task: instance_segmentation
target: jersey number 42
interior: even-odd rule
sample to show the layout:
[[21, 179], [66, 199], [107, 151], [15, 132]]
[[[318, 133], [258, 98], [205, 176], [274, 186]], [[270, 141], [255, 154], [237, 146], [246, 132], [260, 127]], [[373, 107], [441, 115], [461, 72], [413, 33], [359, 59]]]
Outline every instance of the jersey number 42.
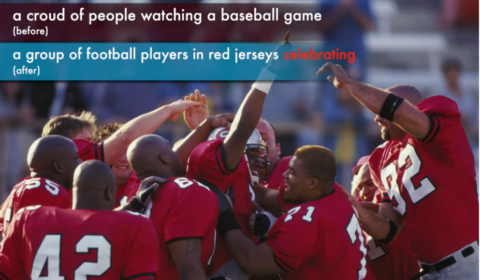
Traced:
[[[107, 239], [102, 235], [84, 235], [76, 244], [75, 249], [77, 254], [86, 254], [93, 249], [97, 251], [97, 262], [85, 262], [79, 265], [79, 267], [75, 269], [74, 276], [74, 280], [87, 280], [89, 276], [101, 276], [110, 269], [111, 263], [111, 245]], [[62, 236], [59, 234], [46, 234], [36, 253], [32, 267], [31, 274], [31, 279], [34, 280], [38, 279], [51, 280], [65, 280], [65, 276], [61, 276], [60, 270], [61, 268], [61, 242]], [[45, 271], [45, 265], [46, 267], [46, 274]]]

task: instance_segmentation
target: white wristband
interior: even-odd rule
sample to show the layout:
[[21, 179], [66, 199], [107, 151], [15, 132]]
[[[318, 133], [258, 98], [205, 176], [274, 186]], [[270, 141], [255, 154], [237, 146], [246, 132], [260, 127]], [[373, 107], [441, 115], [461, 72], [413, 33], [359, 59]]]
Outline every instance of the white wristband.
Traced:
[[268, 94], [273, 83], [277, 75], [271, 72], [265, 68], [263, 68], [257, 80], [257, 81], [252, 84], [252, 88], [254, 88], [267, 94]]

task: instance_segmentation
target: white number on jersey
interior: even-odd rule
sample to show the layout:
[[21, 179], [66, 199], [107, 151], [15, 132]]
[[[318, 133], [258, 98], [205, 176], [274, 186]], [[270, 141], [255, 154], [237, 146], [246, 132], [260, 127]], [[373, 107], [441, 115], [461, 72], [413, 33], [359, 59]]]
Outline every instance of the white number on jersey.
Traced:
[[406, 203], [403, 197], [401, 196], [399, 187], [397, 181], [397, 168], [394, 163], [390, 163], [387, 167], [382, 170], [381, 175], [382, 184], [386, 187], [388, 187], [387, 192], [393, 202], [394, 198], [397, 203], [394, 207], [403, 216], [406, 212]]
[[[316, 207], [310, 206], [308, 207], [307, 208], [308, 212], [302, 217], [302, 220], [304, 220], [308, 222], [311, 222], [312, 220], [312, 215]], [[285, 222], [289, 221], [293, 219], [293, 215], [298, 212], [301, 208], [301, 206], [299, 206], [294, 208], [293, 208], [288, 211], [288, 215], [286, 217], [284, 221]]]
[[[32, 265], [31, 278], [33, 280], [39, 279], [48, 280], [63, 280], [66, 278], [60, 275], [60, 268], [61, 262], [60, 258], [61, 250], [61, 235], [57, 234], [50, 234], [45, 236], [37, 251]], [[110, 269], [111, 263], [111, 245], [105, 237], [101, 235], [85, 235], [76, 245], [76, 253], [81, 254], [88, 253], [90, 249], [97, 249], [97, 262], [85, 262], [76, 269], [74, 275], [75, 275], [74, 280], [84, 280], [88, 279], [88, 276], [101, 276]], [[40, 276], [47, 262], [47, 276]]]
[[[59, 185], [49, 180], [45, 180], [46, 182], [45, 186], [46, 190], [50, 192], [53, 195], [58, 195], [59, 191]], [[28, 189], [32, 189], [37, 188], [41, 185], [40, 178], [32, 178], [34, 179], [29, 179], [29, 180], [25, 182], [25, 188]]]
[[377, 244], [375, 240], [369, 236], [367, 237], [368, 255], [371, 261], [374, 261], [386, 255], [386, 253], [382, 246]]
[[184, 189], [188, 187], [189, 187], [194, 184], [194, 182], [198, 184], [199, 186], [204, 188], [210, 191], [210, 190], [208, 187], [201, 183], [195, 180], [190, 180], [186, 178], [182, 177], [175, 179], [174, 182], [175, 183], [181, 188]]
[[360, 263], [361, 267], [358, 272], [358, 280], [363, 279], [366, 275], [366, 261], [365, 257], [367, 252], [367, 250], [364, 245], [364, 239], [361, 228], [359, 222], [355, 213], [353, 213], [351, 218], [347, 226], [346, 230], [349, 237], [351, 241], [352, 245], [354, 245], [358, 238], [359, 244], [359, 249], [363, 255], [363, 256]]
[[[406, 167], [402, 179], [402, 184], [407, 191], [414, 205], [436, 190], [431, 181], [426, 177], [420, 180], [420, 185], [416, 188], [413, 183], [412, 178], [418, 175], [422, 166], [422, 162], [414, 148], [411, 144], [407, 144], [407, 146], [400, 152], [398, 163], [398, 168], [402, 168]], [[394, 163], [391, 163], [381, 171], [381, 179], [384, 186], [390, 188], [387, 191], [391, 199], [395, 197], [395, 201], [399, 204], [394, 206], [397, 211], [402, 215], [405, 215], [406, 211], [406, 203], [403, 197], [401, 196], [397, 181], [397, 169]], [[410, 162], [406, 160], [410, 158]], [[407, 164], [411, 164], [408, 167]], [[389, 176], [391, 180], [389, 181]]]
[[415, 204], [436, 190], [431, 182], [428, 177], [426, 177], [420, 180], [420, 185], [417, 187], [415, 187], [411, 179], [419, 174], [422, 164], [422, 162], [416, 152], [414, 148], [411, 144], [407, 144], [400, 154], [398, 162], [399, 168], [405, 167], [407, 163], [407, 159], [410, 158], [411, 165], [406, 168], [403, 175], [402, 180], [404, 186], [408, 192], [413, 204]]

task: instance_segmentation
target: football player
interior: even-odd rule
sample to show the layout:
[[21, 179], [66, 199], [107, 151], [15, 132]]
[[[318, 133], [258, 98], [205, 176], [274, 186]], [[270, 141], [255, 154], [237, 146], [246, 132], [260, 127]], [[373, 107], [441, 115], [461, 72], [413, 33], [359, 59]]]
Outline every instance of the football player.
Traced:
[[152, 196], [152, 200], [147, 209], [147, 214], [155, 225], [160, 246], [159, 265], [157, 273], [157, 279], [171, 280], [176, 279], [206, 279], [207, 269], [211, 262], [215, 247], [215, 233], [216, 223], [219, 212], [217, 196], [209, 188], [197, 182], [183, 177], [185, 172], [176, 154], [172, 150], [170, 143], [158, 135], [147, 135], [139, 138], [132, 143], [128, 149], [127, 156], [130, 164], [140, 179], [152, 176], [156, 176], [169, 179]]
[[157, 240], [150, 238], [156, 234], [152, 222], [136, 213], [111, 211], [115, 202], [115, 180], [110, 168], [100, 161], [88, 161], [79, 165], [75, 172], [73, 192], [73, 210], [42, 206], [33, 206], [20, 209], [8, 229], [0, 250], [0, 279], [87, 279], [93, 277], [97, 279], [122, 279], [153, 280], [157, 271], [159, 248]]
[[[406, 227], [395, 240], [388, 244], [383, 244], [375, 240], [367, 235], [367, 243], [368, 247], [367, 260], [370, 270], [377, 280], [395, 280], [412, 279], [420, 270], [417, 259], [414, 254], [408, 229]], [[377, 213], [382, 195], [375, 196], [377, 187], [373, 183], [367, 157], [367, 162], [362, 165], [358, 171], [356, 187], [359, 191], [356, 197], [359, 201], [370, 202], [377, 206], [375, 210]]]
[[[258, 242], [258, 238], [251, 232], [248, 226], [248, 219], [255, 211], [255, 207], [251, 203], [256, 199], [251, 186], [259, 183], [258, 176], [252, 176], [247, 160], [250, 155], [266, 163], [266, 146], [259, 133], [255, 129], [260, 119], [264, 101], [276, 76], [273, 72], [281, 71], [285, 66], [280, 63], [272, 63], [261, 72], [259, 80], [252, 85], [252, 89], [247, 94], [236, 115], [230, 128], [219, 128], [211, 133], [211, 124], [208, 119], [187, 137], [176, 151], [182, 150], [182, 146], [195, 147], [188, 159], [186, 176], [204, 183], [215, 185], [225, 193], [229, 195], [233, 203], [233, 210], [244, 233], [251, 238], [254, 242]], [[221, 276], [239, 280], [248, 279], [248, 276], [243, 273], [228, 252], [223, 241], [220, 237], [209, 271], [214, 277]], [[288, 41], [289, 34], [288, 32], [278, 50], [288, 50], [292, 47]], [[209, 141], [203, 142], [197, 146], [198, 143], [204, 141], [210, 133]]]
[[[111, 167], [113, 173], [115, 177], [117, 187], [116, 196], [116, 202], [115, 207], [125, 204], [127, 202], [136, 195], [140, 184], [140, 180], [139, 180], [129, 164], [125, 153], [113, 163]], [[124, 125], [122, 124], [115, 123], [111, 124], [105, 124], [97, 128], [93, 138], [93, 142], [101, 143], [116, 132], [119, 129]]]
[[62, 136], [48, 136], [37, 139], [30, 147], [27, 158], [27, 163], [30, 169], [30, 176], [15, 185], [9, 195], [0, 208], [0, 223], [1, 232], [3, 233], [17, 211], [24, 207], [36, 205], [53, 206], [66, 209], [71, 208], [72, 203], [72, 199], [69, 192], [72, 188], [74, 170], [81, 162], [78, 156], [77, 149], [74, 143], [69, 139]]
[[447, 277], [445, 279], [478, 279], [479, 275], [478, 266], [479, 206], [473, 154], [461, 121], [461, 114], [455, 101], [442, 96], [434, 96], [423, 100], [420, 92], [411, 85], [397, 85], [384, 90], [350, 79], [341, 66], [327, 62], [316, 75], [321, 76], [330, 71], [335, 75], [327, 78], [338, 88], [346, 90], [370, 111], [377, 115], [375, 121], [381, 126], [382, 138], [387, 141], [371, 153], [369, 162], [373, 180], [383, 193], [379, 213], [366, 210], [353, 196], [350, 200], [357, 210], [365, 231], [375, 239], [383, 243], [390, 243], [402, 231], [404, 224], [408, 227], [415, 253], [422, 266], [422, 273], [416, 276], [430, 279], [436, 277]]
[[342, 188], [335, 183], [336, 167], [335, 157], [331, 151], [323, 147], [317, 146], [303, 146], [296, 151], [289, 165], [289, 169], [284, 175], [286, 187], [283, 199], [297, 205], [279, 218], [268, 234], [266, 242], [256, 245], [241, 232], [232, 212], [224, 209], [225, 198], [222, 193], [218, 192], [221, 208], [217, 229], [219, 233], [224, 239], [234, 258], [246, 274], [253, 276], [269, 275], [278, 273], [281, 279], [350, 279], [364, 279], [366, 272], [366, 253], [365, 242], [355, 210], [350, 204], [348, 199], [343, 193]]

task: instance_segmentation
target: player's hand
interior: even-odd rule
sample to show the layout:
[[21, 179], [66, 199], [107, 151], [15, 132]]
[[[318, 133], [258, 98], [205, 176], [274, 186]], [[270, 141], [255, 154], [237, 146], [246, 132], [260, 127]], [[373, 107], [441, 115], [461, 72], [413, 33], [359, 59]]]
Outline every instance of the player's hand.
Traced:
[[184, 118], [186, 123], [188, 127], [192, 130], [196, 129], [203, 121], [209, 117], [209, 112], [207, 98], [205, 94], [201, 94], [197, 88], [194, 94], [193, 93], [188, 96], [185, 96], [184, 101], [190, 101], [199, 102], [201, 106], [190, 108], [184, 111]]
[[209, 119], [210, 122], [212, 127], [214, 128], [221, 127], [225, 127], [230, 128], [231, 124], [233, 121], [235, 116], [232, 114], [226, 113], [222, 113], [224, 114], [219, 114], [210, 116]]
[[330, 63], [332, 62], [328, 62], [325, 64], [318, 70], [316, 75], [319, 77], [325, 74], [326, 73], [331, 72], [335, 75], [333, 76], [328, 76], [327, 79], [329, 82], [333, 83], [336, 88], [341, 89], [345, 88], [349, 81], [349, 78], [344, 70], [341, 65]]
[[182, 113], [187, 110], [191, 110], [193, 109], [201, 106], [201, 102], [191, 101], [181, 100], [179, 100], [172, 103], [165, 106], [165, 107], [168, 111], [169, 116], [168, 117], [169, 120], [177, 121], [178, 119], [178, 115]]
[[249, 227], [256, 236], [263, 236], [267, 235], [269, 231], [277, 220], [272, 214], [264, 210], [259, 213], [256, 214], [252, 214], [249, 218]]
[[145, 206], [149, 204], [151, 200], [151, 196], [155, 193], [162, 184], [168, 181], [167, 179], [162, 178], [154, 176], [152, 176], [142, 180], [142, 181], [136, 195], [139, 198], [141, 203]]
[[288, 61], [284, 59], [283, 60], [283, 55], [285, 52], [289, 52], [293, 50], [294, 49], [292, 45], [289, 41], [290, 33], [288, 30], [281, 44], [276, 48], [275, 48], [273, 52], [277, 52], [279, 56], [278, 60], [271, 59], [268, 64], [267, 69], [273, 73], [277, 73], [282, 70], [288, 65]]

